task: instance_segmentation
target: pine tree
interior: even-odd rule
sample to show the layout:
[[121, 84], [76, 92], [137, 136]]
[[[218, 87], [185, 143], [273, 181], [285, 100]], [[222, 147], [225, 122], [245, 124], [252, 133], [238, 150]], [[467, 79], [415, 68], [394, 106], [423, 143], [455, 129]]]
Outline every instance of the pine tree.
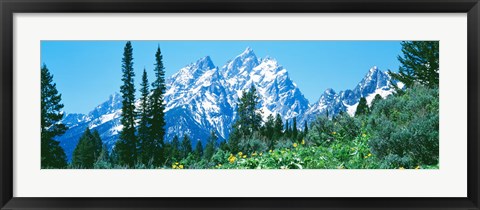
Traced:
[[[283, 131], [284, 127], [282, 118], [281, 118], [280, 114], [277, 114], [275, 118], [274, 129], [274, 133], [273, 138], [276, 142], [277, 141], [283, 136]], [[270, 148], [273, 148], [273, 146], [275, 142], [273, 142], [273, 143]]]
[[150, 116], [151, 120], [150, 133], [150, 137], [153, 142], [152, 148], [155, 154], [154, 159], [154, 165], [158, 166], [162, 164], [165, 159], [165, 155], [163, 149], [164, 138], [165, 134], [165, 130], [164, 126], [166, 125], [164, 117], [165, 106], [164, 99], [164, 95], [166, 90], [165, 83], [165, 73], [164, 66], [162, 61], [163, 57], [161, 53], [160, 47], [158, 47], [155, 56], [155, 70], [154, 68], [156, 78], [152, 85], [151, 106], [150, 110], [151, 112]]
[[194, 155], [195, 153], [195, 157], [197, 161], [201, 159], [203, 156], [203, 146], [201, 141], [199, 140], [196, 145]]
[[210, 160], [215, 152], [215, 145], [217, 141], [218, 137], [216, 135], [214, 131], [211, 131], [210, 137], [209, 138], [205, 147], [204, 155], [204, 159], [208, 161]]
[[254, 131], [258, 131], [261, 126], [262, 121], [260, 113], [257, 111], [257, 107], [259, 98], [256, 92], [256, 88], [252, 85], [248, 91], [244, 90], [242, 95], [239, 99], [238, 107], [237, 111], [239, 119], [238, 119], [236, 124], [234, 128], [239, 130], [243, 137], [251, 136]]
[[95, 162], [96, 162], [97, 158], [100, 154], [96, 154], [98, 148], [96, 148], [96, 143], [97, 145], [96, 139], [87, 126], [86, 130], [80, 138], [78, 143], [73, 153], [72, 159], [73, 163], [74, 166], [78, 168], [93, 168]]
[[372, 100], [370, 109], [373, 110], [374, 105], [381, 101], [382, 100], [384, 99], [378, 94], [376, 94], [373, 100]]
[[188, 157], [189, 154], [192, 153], [192, 147], [190, 139], [188, 135], [186, 134], [185, 133], [181, 144], [181, 154], [182, 158], [184, 158]]
[[304, 123], [304, 130], [303, 131], [305, 135], [308, 134], [308, 124], [306, 120]]
[[178, 137], [179, 136], [175, 135], [172, 140], [171, 143], [170, 153], [170, 157], [172, 160], [179, 161], [181, 160], [180, 146], [180, 142]]
[[398, 60], [400, 61], [401, 65], [398, 73], [389, 72], [393, 79], [402, 82], [406, 87], [410, 88], [416, 83], [432, 88], [434, 87], [438, 87], [439, 81], [439, 41], [405, 41], [401, 43], [403, 56], [404, 57], [398, 56]]
[[296, 117], [293, 118], [292, 134], [292, 138], [293, 140], [297, 140], [298, 136], [298, 132], [297, 123]]
[[237, 112], [238, 118], [232, 126], [232, 131], [229, 137], [229, 147], [231, 152], [238, 152], [238, 145], [243, 139], [250, 138], [255, 132], [260, 130], [262, 123], [261, 112], [257, 110], [259, 98], [256, 92], [256, 88], [252, 85], [248, 91], [244, 90], [241, 97], [239, 98]]
[[274, 138], [274, 132], [275, 120], [273, 116], [273, 115], [270, 114], [267, 118], [267, 120], [264, 125], [263, 132], [263, 136], [267, 139], [267, 143], [269, 147], [273, 147], [274, 143], [275, 143]]
[[94, 149], [95, 147], [94, 153], [94, 157], [95, 161], [99, 158], [102, 151], [103, 143], [99, 133], [98, 130], [94, 130], [92, 133], [92, 135], [94, 142]]
[[285, 136], [286, 138], [290, 138], [291, 136], [291, 134], [289, 122], [290, 121], [286, 120], [285, 129]]
[[355, 116], [358, 116], [367, 114], [369, 111], [369, 110], [366, 99], [363, 97], [361, 97], [355, 113]]
[[64, 106], [61, 102], [61, 96], [56, 89], [56, 85], [53, 81], [53, 75], [51, 75], [46, 65], [44, 64], [41, 69], [41, 168], [63, 168], [67, 166], [65, 152], [60, 146], [58, 141], [54, 140], [54, 137], [64, 134], [68, 128], [65, 125], [58, 122], [63, 118], [64, 114], [61, 110]]
[[118, 153], [119, 163], [131, 167], [133, 167], [137, 159], [137, 138], [135, 135], [136, 130], [135, 127], [135, 120], [136, 116], [135, 111], [135, 93], [134, 80], [133, 57], [133, 49], [130, 41], [128, 41], [125, 46], [123, 55], [122, 64], [122, 71], [123, 73], [122, 78], [123, 84], [121, 87], [122, 99], [122, 111], [121, 124], [124, 126], [120, 134], [119, 139], [116, 144], [116, 152]]
[[153, 142], [152, 142], [149, 134], [150, 130], [150, 120], [149, 116], [150, 112], [149, 107], [150, 109], [149, 98], [149, 86], [147, 74], [146, 70], [144, 69], [142, 77], [141, 87], [140, 92], [141, 90], [141, 101], [139, 113], [140, 117], [140, 120], [138, 128], [139, 153], [143, 164], [148, 165], [153, 158], [154, 154], [152, 149], [153, 147]]

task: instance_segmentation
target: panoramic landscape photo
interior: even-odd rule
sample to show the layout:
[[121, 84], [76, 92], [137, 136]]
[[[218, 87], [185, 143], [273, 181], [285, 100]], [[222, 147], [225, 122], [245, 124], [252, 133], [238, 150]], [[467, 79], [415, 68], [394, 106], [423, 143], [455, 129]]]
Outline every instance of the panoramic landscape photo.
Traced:
[[439, 41], [164, 41], [126, 41], [41, 41], [41, 169], [48, 169], [439, 169]]

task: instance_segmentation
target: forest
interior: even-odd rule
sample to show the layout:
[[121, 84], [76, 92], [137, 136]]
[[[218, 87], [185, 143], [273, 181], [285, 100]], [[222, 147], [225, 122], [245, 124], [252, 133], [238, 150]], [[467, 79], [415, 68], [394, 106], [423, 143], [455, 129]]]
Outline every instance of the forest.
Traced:
[[121, 66], [122, 82], [120, 89], [122, 96], [122, 112], [121, 123], [123, 127], [118, 140], [111, 151], [103, 144], [98, 131], [87, 129], [80, 138], [72, 156], [72, 160], [68, 162], [64, 151], [55, 137], [64, 134], [68, 128], [60, 122], [64, 116], [60, 93], [46, 64], [41, 66], [41, 169], [48, 169], [439, 169], [439, 41], [403, 41], [402, 46], [402, 54], [397, 56], [400, 63], [398, 72], [390, 72], [394, 84], [403, 83], [403, 87], [394, 86], [395, 92], [384, 99], [377, 94], [369, 106], [365, 98], [360, 99], [354, 117], [344, 112], [335, 115], [327, 113], [318, 116], [311, 122], [297, 122], [296, 118], [285, 121], [279, 114], [269, 116], [264, 120], [258, 106], [260, 98], [254, 85], [246, 89], [238, 100], [237, 118], [231, 128], [231, 133], [227, 140], [220, 140], [213, 130], [203, 146], [200, 140], [193, 147], [190, 136], [180, 133], [165, 141], [165, 105], [164, 100], [165, 88], [165, 71], [162, 54], [159, 46], [154, 56], [155, 64], [154, 72], [155, 80], [150, 84], [145, 68], [141, 76], [140, 95], [140, 106], [136, 108], [133, 61], [133, 49], [130, 41], [125, 44]]

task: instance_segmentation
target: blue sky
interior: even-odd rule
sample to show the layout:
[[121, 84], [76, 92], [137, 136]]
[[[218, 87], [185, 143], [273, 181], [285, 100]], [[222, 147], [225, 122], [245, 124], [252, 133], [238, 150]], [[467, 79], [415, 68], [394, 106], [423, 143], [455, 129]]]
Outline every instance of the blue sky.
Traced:
[[[337, 91], [354, 88], [372, 66], [378, 66], [380, 70], [388, 70], [397, 71], [400, 64], [396, 58], [401, 52], [400, 41], [132, 41], [133, 51], [136, 87], [138, 91], [142, 71], [145, 67], [149, 76], [149, 82], [153, 81], [153, 73], [154, 55], [158, 45], [161, 49], [167, 78], [181, 68], [207, 55], [211, 57], [215, 65], [221, 67], [228, 61], [244, 51], [247, 47], [251, 47], [259, 59], [268, 56], [274, 58], [287, 69], [291, 78], [298, 86], [307, 99], [312, 103], [316, 102], [325, 89], [332, 88]], [[121, 84], [121, 62], [125, 41], [41, 41], [41, 64], [45, 63], [53, 75], [57, 88], [62, 95], [62, 101], [65, 105], [64, 110], [68, 113], [87, 113], [104, 101], [114, 92], [118, 92]]]

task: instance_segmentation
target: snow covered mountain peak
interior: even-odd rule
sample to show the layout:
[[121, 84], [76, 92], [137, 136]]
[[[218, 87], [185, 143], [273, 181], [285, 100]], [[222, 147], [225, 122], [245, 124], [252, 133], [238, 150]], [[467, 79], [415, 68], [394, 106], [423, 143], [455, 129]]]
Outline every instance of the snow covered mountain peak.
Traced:
[[353, 91], [354, 91], [357, 96], [361, 97], [365, 97], [374, 92], [378, 89], [390, 89], [391, 79], [390, 75], [389, 75], [385, 72], [379, 70], [377, 66], [373, 66], [365, 76], [355, 88]]
[[[192, 63], [181, 69], [178, 72], [174, 74], [168, 79], [167, 84], [167, 89], [169, 89], [169, 87], [168, 86], [174, 84], [178, 86], [186, 86], [194, 82], [200, 77], [207, 71], [216, 68], [213, 62], [209, 56], [207, 56], [200, 59], [193, 63]], [[168, 94], [168, 90], [167, 93], [165, 94]]]

